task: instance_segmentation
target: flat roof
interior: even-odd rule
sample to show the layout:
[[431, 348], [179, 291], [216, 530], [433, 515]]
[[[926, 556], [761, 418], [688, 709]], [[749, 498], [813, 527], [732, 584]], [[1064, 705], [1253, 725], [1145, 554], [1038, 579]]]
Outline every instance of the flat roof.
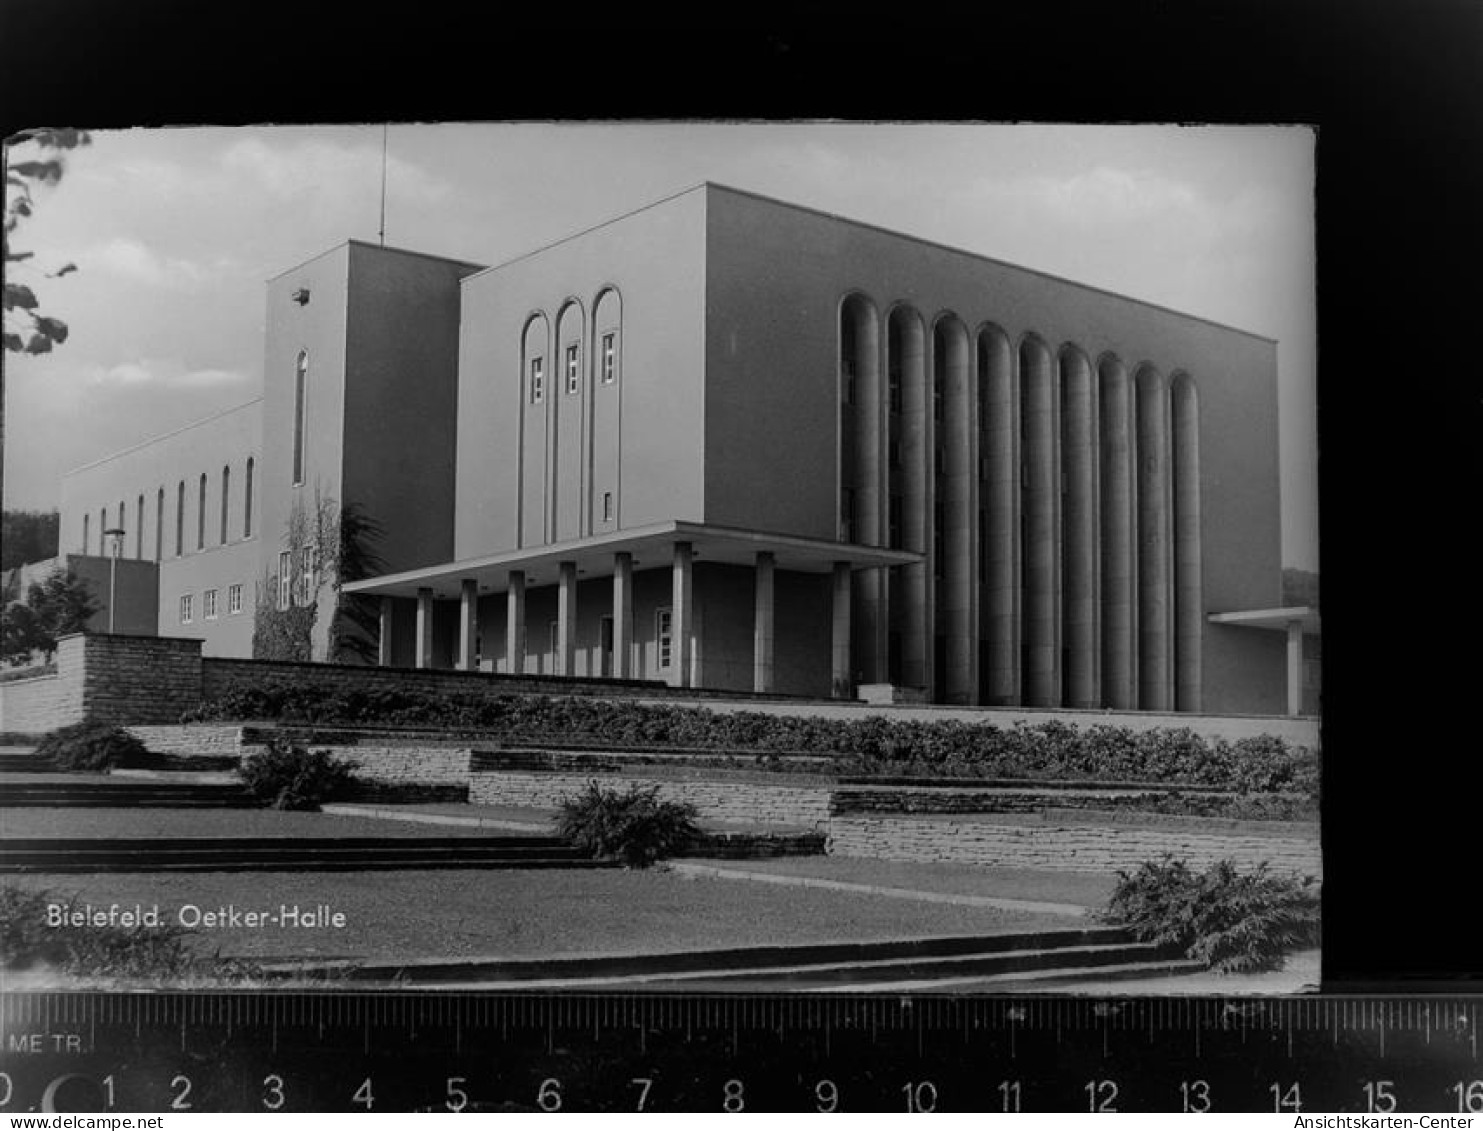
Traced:
[[270, 283], [342, 248], [355, 245], [382, 252], [404, 255], [450, 263], [482, 271], [486, 265], [471, 261], [401, 247], [381, 245], [357, 238], [346, 238], [321, 251], [295, 263], [273, 275], [266, 277], [265, 282]]
[[773, 552], [777, 569], [817, 573], [830, 572], [835, 561], [847, 561], [853, 569], [910, 564], [922, 561], [922, 555], [912, 552], [676, 520], [666, 521], [570, 541], [523, 548], [347, 583], [343, 588], [346, 593], [415, 597], [421, 588], [432, 588], [435, 597], [457, 597], [462, 579], [476, 579], [481, 594], [506, 592], [511, 569], [525, 570], [529, 586], [555, 585], [559, 562], [575, 562], [579, 577], [605, 577], [614, 574], [614, 554], [624, 551], [633, 555], [635, 569], [670, 566], [674, 542], [689, 541], [697, 562], [753, 566], [757, 551]]
[[234, 413], [258, 404], [262, 401], [262, 394], [241, 403], [208, 415], [169, 431], [152, 436], [147, 439], [71, 469], [63, 473], [64, 479], [165, 440]]
[[1065, 285], [1104, 295], [1277, 345], [1277, 339], [1212, 319], [1034, 268], [839, 214], [713, 181], [703, 181], [550, 242], [465, 277], [463, 283], [511, 265], [694, 192], [707, 189], [715, 189], [859, 228], [877, 232], [917, 244], [1033, 275]]
[[1309, 606], [1292, 606], [1257, 610], [1243, 610], [1209, 614], [1207, 619], [1210, 623], [1275, 630], [1285, 630], [1294, 621], [1299, 622], [1305, 632], [1320, 632], [1320, 614], [1317, 608]]

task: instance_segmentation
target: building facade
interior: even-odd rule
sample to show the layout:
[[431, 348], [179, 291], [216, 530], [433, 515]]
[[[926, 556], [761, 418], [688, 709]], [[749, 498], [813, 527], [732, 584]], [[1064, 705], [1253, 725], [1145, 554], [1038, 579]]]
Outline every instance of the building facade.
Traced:
[[[375, 575], [344, 585], [380, 608], [380, 662], [406, 666], [657, 679], [676, 685], [811, 695], [925, 699], [946, 704], [1276, 714], [1287, 708], [1283, 635], [1228, 614], [1281, 608], [1275, 342], [1184, 314], [860, 223], [708, 183], [492, 268], [350, 242], [269, 282], [254, 569], [280, 602], [324, 601], [315, 622], [322, 633], [332, 614], [333, 591], [291, 579], [314, 575], [285, 534], [320, 499], [353, 506], [380, 527]], [[147, 446], [171, 471], [131, 490], [197, 539], [197, 549], [161, 557], [160, 632], [232, 482], [180, 472], [181, 437]], [[85, 468], [64, 497], [64, 538], [113, 519]]]

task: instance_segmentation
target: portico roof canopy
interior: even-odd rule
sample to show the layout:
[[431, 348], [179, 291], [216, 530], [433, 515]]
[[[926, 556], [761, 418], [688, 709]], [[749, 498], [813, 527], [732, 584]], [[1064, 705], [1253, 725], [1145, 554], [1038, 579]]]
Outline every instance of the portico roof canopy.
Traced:
[[694, 559], [701, 563], [716, 562], [753, 567], [758, 552], [772, 552], [777, 569], [801, 572], [830, 573], [835, 562], [848, 562], [853, 570], [911, 564], [924, 560], [919, 553], [675, 520], [635, 528], [561, 543], [548, 544], [381, 576], [344, 585], [345, 593], [415, 598], [420, 589], [429, 588], [437, 598], [458, 598], [462, 580], [474, 578], [482, 595], [506, 592], [511, 570], [524, 570], [528, 586], [555, 585], [559, 562], [575, 562], [579, 578], [613, 576], [615, 553], [631, 553], [635, 570], [670, 566], [675, 543], [690, 542]]
[[1297, 621], [1305, 633], [1316, 633], [1320, 631], [1320, 615], [1318, 609], [1308, 606], [1294, 606], [1269, 609], [1234, 611], [1210, 614], [1207, 619], [1212, 623], [1284, 631]]

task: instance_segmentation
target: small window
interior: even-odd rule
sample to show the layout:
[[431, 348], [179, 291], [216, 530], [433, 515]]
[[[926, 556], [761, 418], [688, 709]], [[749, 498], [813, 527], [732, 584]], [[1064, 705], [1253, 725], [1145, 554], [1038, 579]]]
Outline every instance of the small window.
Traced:
[[189, 594], [180, 597], [179, 606], [179, 620], [181, 624], [190, 624], [193, 620], [193, 596]]
[[660, 670], [669, 669], [672, 665], [672, 610], [668, 608], [661, 608], [656, 611], [656, 629], [657, 665]]
[[242, 613], [242, 585], [238, 583], [229, 586], [228, 595], [228, 615], [234, 615]]
[[566, 347], [565, 356], [566, 378], [566, 391], [568, 395], [576, 394], [579, 389], [580, 364], [579, 345], [573, 344]]
[[286, 550], [279, 553], [278, 562], [277, 587], [278, 593], [277, 606], [281, 611], [290, 608], [292, 604], [292, 553]]
[[292, 455], [293, 484], [298, 485], [304, 483], [305, 467], [305, 459], [307, 400], [307, 352], [301, 351], [297, 356], [295, 366], [293, 450]]
[[305, 606], [314, 604], [317, 587], [317, 559], [314, 547], [310, 546], [300, 550], [299, 567], [299, 603]]
[[602, 498], [602, 521], [610, 524], [613, 520], [613, 496], [612, 492], [604, 492]]
[[542, 404], [544, 397], [544, 375], [543, 358], [532, 358], [529, 364], [530, 369], [529, 378], [529, 396], [531, 404]]
[[208, 589], [203, 592], [203, 617], [207, 620], [213, 620], [218, 618], [218, 589]]
[[601, 379], [603, 384], [612, 384], [616, 378], [616, 333], [609, 332], [602, 335], [602, 360]]

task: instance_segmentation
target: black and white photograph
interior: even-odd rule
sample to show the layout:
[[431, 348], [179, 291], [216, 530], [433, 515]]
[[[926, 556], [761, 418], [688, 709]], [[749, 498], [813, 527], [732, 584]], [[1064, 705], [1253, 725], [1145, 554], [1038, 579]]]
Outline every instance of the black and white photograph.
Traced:
[[1313, 131], [1310, 127], [689, 121], [37, 130], [7, 150], [4, 616], [0, 774], [7, 989], [363, 988], [742, 993], [1294, 994], [1320, 983], [1319, 618]]

